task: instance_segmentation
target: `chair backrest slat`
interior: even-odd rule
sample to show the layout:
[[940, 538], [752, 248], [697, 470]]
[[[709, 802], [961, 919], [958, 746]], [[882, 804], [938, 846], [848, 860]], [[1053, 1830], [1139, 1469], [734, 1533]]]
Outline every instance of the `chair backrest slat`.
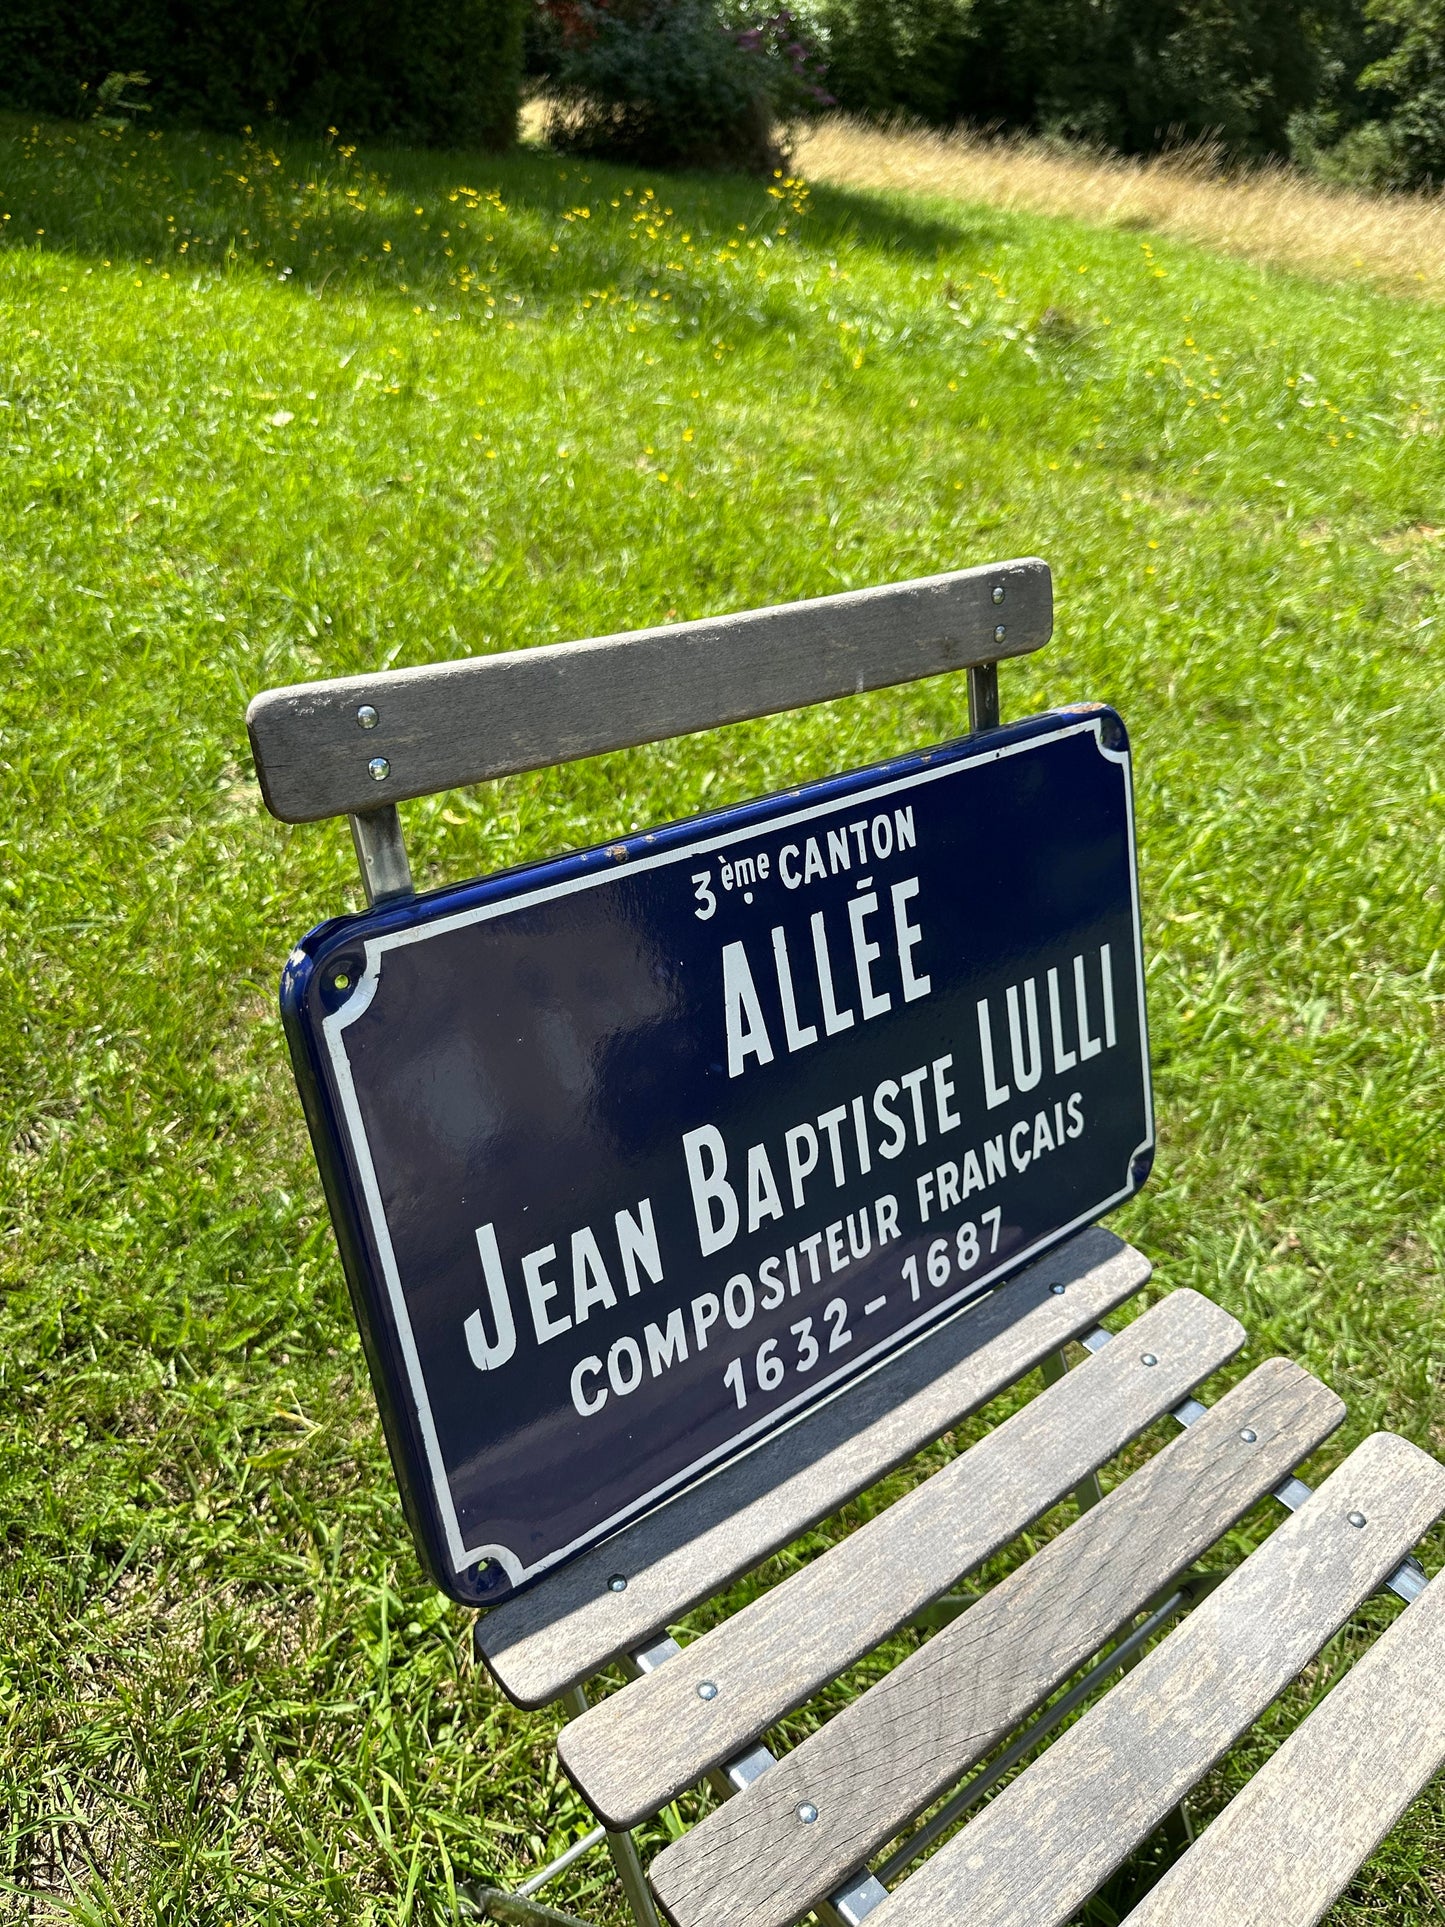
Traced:
[[531, 648], [416, 668], [322, 681], [263, 692], [249, 706], [247, 722], [264, 799], [275, 816], [294, 823], [365, 811], [448, 788], [685, 734], [1029, 653], [1050, 639], [1053, 589], [1047, 563], [1028, 558], [799, 603], [587, 641]]

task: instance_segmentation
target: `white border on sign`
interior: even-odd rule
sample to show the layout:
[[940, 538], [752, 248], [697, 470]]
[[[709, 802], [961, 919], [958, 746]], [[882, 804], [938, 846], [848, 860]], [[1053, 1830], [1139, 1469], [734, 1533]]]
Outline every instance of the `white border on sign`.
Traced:
[[[787, 1419], [818, 1407], [870, 1374], [859, 1366], [876, 1369], [950, 1315], [959, 1314], [1006, 1270], [1017, 1270], [1035, 1255], [1128, 1197], [1133, 1163], [1155, 1143], [1148, 1061], [1142, 936], [1129, 752], [1111, 749], [1102, 741], [1102, 717], [1093, 716], [1041, 735], [920, 770], [873, 788], [861, 788], [763, 824], [755, 823], [626, 863], [625, 869], [602, 870], [482, 905], [409, 929], [366, 939], [366, 968], [353, 996], [323, 1020], [323, 1032], [399, 1337], [418, 1424], [424, 1441], [436, 1504], [456, 1573], [486, 1560], [495, 1560], [515, 1585], [534, 1577], [696, 1479], [713, 1466], [785, 1428]], [[1145, 1041], [1142, 1076], [1147, 1135], [1129, 1156], [1122, 1189], [969, 1284], [964, 1292], [933, 1306], [846, 1365], [759, 1420], [563, 1547], [528, 1567], [511, 1549], [500, 1545], [464, 1546], [343, 1037], [346, 1027], [364, 1013], [376, 991], [385, 952], [608, 883], [619, 876], [688, 861], [743, 840], [768, 835], [953, 775], [958, 775], [1079, 734], [1092, 734], [1101, 755], [1122, 766], [1125, 781], [1140, 1039]], [[817, 1396], [831, 1384], [831, 1397]]]

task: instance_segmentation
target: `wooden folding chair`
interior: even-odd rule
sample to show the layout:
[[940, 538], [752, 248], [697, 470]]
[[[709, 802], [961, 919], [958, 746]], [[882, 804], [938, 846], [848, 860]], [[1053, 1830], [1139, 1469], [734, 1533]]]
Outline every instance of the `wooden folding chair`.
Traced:
[[[906, 1345], [860, 1378], [482, 1614], [476, 1651], [517, 1704], [566, 1708], [558, 1756], [602, 1824], [515, 1892], [479, 1891], [481, 1916], [509, 1922], [570, 1922], [535, 1896], [581, 1854], [606, 1842], [636, 1921], [690, 1927], [780, 1927], [810, 1913], [824, 1922], [1029, 1927], [1066, 1922], [1142, 1843], [1181, 1814], [1185, 1796], [1372, 1594], [1386, 1588], [1410, 1607], [1128, 1917], [1132, 1926], [1315, 1922], [1445, 1758], [1445, 1578], [1430, 1586], [1410, 1550], [1445, 1509], [1445, 1468], [1400, 1437], [1370, 1436], [1312, 1493], [1294, 1469], [1343, 1422], [1340, 1399], [1288, 1360], [1267, 1359], [1210, 1405], [1194, 1392], [1246, 1342], [1239, 1323], [1191, 1290], [1174, 1290], [1115, 1332], [1104, 1323], [1149, 1281], [1148, 1261], [1100, 1227], [1085, 1229]], [[411, 796], [949, 671], [967, 670], [972, 730], [998, 726], [997, 661], [1046, 642], [1053, 614], [1047, 568], [1029, 561], [677, 628], [268, 692], [247, 717], [266, 803], [289, 822], [348, 813], [370, 902], [401, 903], [412, 887], [395, 804]], [[889, 1506], [701, 1636], [680, 1644], [670, 1630], [699, 1606], [1036, 1372], [1035, 1395]], [[778, 1751], [778, 1724], [909, 1624], [931, 1636], [797, 1744]], [[722, 1798], [644, 1870], [632, 1830], [704, 1783]], [[1290, 1515], [1232, 1572], [1200, 1564], [1244, 1515], [1271, 1496]], [[1064, 1499], [1078, 1516], [984, 1591], [958, 1589]], [[631, 1680], [589, 1703], [587, 1684], [619, 1662]], [[1103, 1493], [1097, 1474], [1129, 1447], [1135, 1469]], [[1161, 1420], [1178, 1433], [1146, 1455]]]

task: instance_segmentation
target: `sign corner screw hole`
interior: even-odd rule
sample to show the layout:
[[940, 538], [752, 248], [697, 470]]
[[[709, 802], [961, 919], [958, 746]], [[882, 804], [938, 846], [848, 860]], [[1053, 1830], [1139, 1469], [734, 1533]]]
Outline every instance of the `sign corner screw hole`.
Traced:
[[327, 1008], [334, 1009], [354, 994], [360, 982], [363, 970], [364, 959], [349, 952], [330, 958], [322, 965], [319, 976], [322, 999]]
[[[492, 1559], [485, 1559], [478, 1568], [477, 1577], [477, 1587], [479, 1592], [484, 1594], [496, 1592], [506, 1584], [506, 1575], [499, 1563]], [[474, 1632], [474, 1641], [479, 1655], [482, 1650], [480, 1635], [481, 1621]]]

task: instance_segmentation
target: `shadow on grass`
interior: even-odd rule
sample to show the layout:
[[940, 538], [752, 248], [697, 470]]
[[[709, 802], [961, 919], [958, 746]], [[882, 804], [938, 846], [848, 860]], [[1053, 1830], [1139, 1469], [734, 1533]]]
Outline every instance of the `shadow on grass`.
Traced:
[[660, 175], [523, 148], [505, 156], [395, 149], [358, 150], [339, 140], [287, 142], [263, 130], [238, 137], [41, 121], [0, 114], [1, 248], [143, 266], [172, 276], [252, 273], [316, 298], [362, 293], [425, 308], [469, 309], [481, 321], [616, 305], [729, 329], [795, 322], [798, 296], [858, 252], [959, 268], [992, 254], [1009, 230], [1008, 218], [923, 216], [861, 191], [722, 175]]

